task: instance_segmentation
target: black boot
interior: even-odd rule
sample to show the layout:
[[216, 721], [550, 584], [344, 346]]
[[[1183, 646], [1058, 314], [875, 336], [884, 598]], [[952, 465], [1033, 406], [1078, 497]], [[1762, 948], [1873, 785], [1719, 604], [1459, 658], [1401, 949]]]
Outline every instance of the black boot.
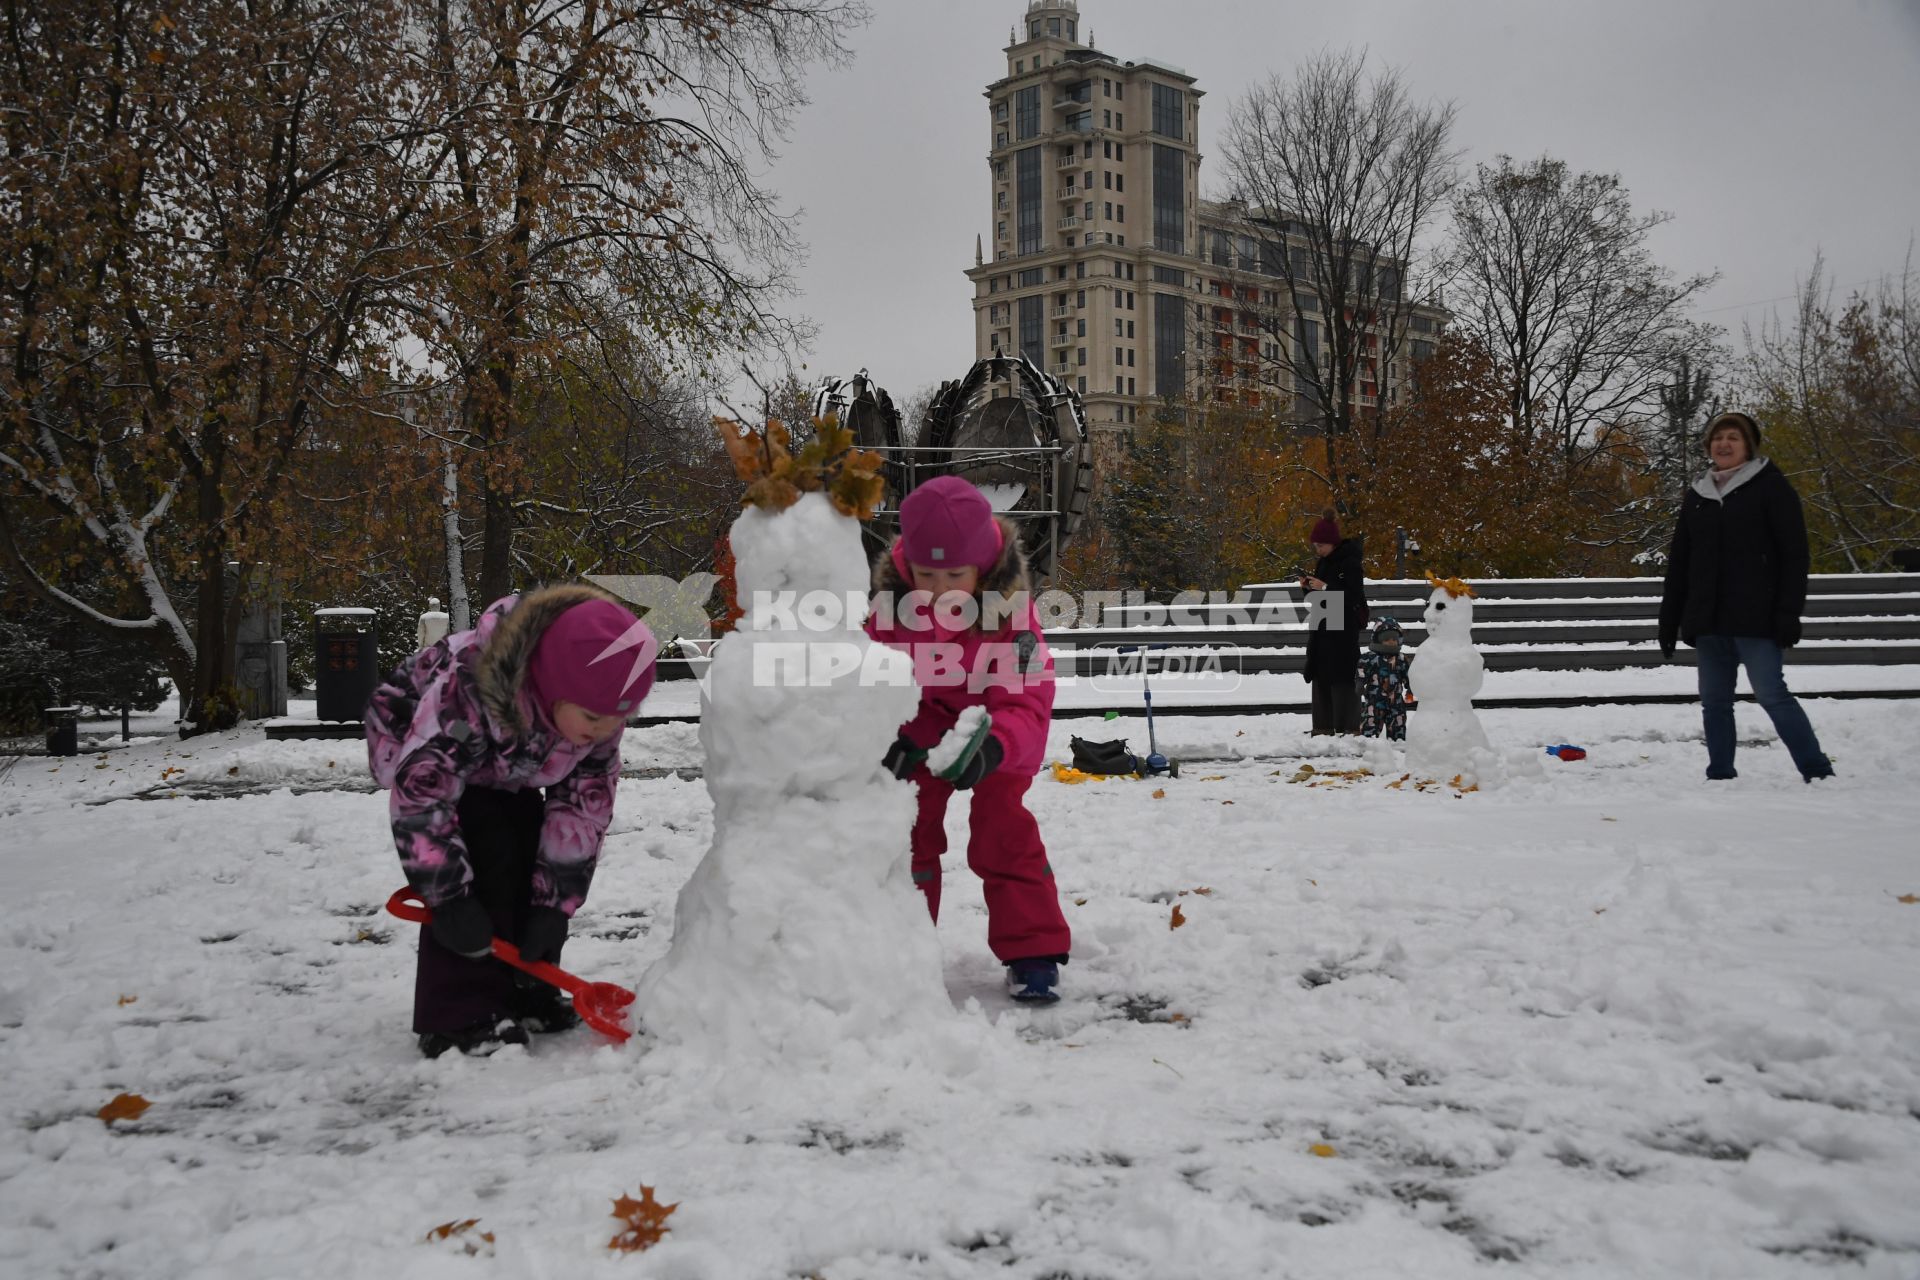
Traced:
[[529, 1032], [536, 1034], [549, 1034], [565, 1031], [579, 1024], [580, 1016], [560, 990], [546, 983], [535, 980], [521, 981], [521, 975], [516, 974], [516, 982], [511, 1001], [515, 1019]]
[[418, 1042], [420, 1050], [428, 1059], [436, 1059], [454, 1048], [468, 1056], [487, 1056], [507, 1045], [526, 1045], [530, 1043], [528, 1031], [515, 1017], [487, 1020], [456, 1031], [422, 1033]]

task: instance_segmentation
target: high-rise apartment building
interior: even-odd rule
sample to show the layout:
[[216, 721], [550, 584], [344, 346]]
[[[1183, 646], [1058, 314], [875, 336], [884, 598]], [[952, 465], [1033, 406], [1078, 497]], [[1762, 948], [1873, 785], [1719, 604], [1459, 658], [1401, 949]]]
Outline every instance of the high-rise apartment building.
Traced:
[[[1032, 0], [1006, 48], [1007, 74], [987, 87], [992, 234], [972, 269], [977, 357], [1020, 353], [1080, 392], [1096, 437], [1136, 424], [1162, 398], [1262, 407], [1284, 418], [1311, 420], [1315, 402], [1307, 380], [1294, 375], [1305, 360], [1320, 364], [1321, 308], [1313, 289], [1314, 238], [1283, 214], [1199, 198], [1198, 113], [1202, 92], [1191, 74], [1158, 60], [1122, 61], [1093, 47], [1076, 0]], [[1395, 403], [1416, 359], [1430, 349], [1445, 312], [1404, 298], [1400, 264], [1361, 252], [1351, 265], [1359, 292], [1392, 319], [1362, 336], [1351, 397], [1359, 412]]]
[[976, 356], [1020, 353], [1080, 392], [1095, 431], [1136, 423], [1143, 405], [1185, 388], [1198, 174], [1198, 109], [1202, 92], [1184, 70], [1152, 60], [1122, 61], [1092, 47], [1075, 0], [1033, 0], [1006, 50], [1007, 74], [986, 88], [993, 235], [968, 275], [975, 285]]

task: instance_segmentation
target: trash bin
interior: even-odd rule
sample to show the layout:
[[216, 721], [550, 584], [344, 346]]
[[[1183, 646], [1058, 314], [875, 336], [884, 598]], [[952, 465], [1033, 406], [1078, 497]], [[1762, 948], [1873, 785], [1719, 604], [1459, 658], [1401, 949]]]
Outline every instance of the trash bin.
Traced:
[[316, 718], [321, 721], [361, 721], [379, 676], [373, 622], [376, 612], [370, 608], [327, 608], [315, 612]]
[[80, 707], [67, 706], [46, 708], [45, 715], [47, 751], [50, 756], [73, 757], [78, 755], [77, 726]]

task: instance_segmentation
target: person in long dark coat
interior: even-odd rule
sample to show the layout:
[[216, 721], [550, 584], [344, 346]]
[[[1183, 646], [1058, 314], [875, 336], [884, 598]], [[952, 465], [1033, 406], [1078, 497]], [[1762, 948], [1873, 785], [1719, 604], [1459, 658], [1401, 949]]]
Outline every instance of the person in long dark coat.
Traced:
[[1308, 631], [1304, 677], [1311, 687], [1311, 731], [1313, 735], [1356, 734], [1360, 731], [1360, 701], [1355, 683], [1361, 635], [1370, 613], [1365, 595], [1362, 537], [1343, 538], [1336, 519], [1330, 511], [1313, 526], [1308, 538], [1319, 558], [1312, 572], [1299, 579], [1308, 604]]
[[1834, 772], [1802, 707], [1786, 688], [1782, 652], [1800, 641], [1810, 559], [1801, 502], [1789, 480], [1760, 450], [1760, 425], [1749, 413], [1729, 412], [1716, 415], [1703, 432], [1711, 467], [1685, 495], [1669, 554], [1659, 621], [1659, 645], [1670, 659], [1679, 640], [1695, 648], [1708, 759], [1707, 779], [1733, 779], [1736, 738], [1733, 704], [1738, 668], [1744, 666], [1756, 698], [1806, 782]]

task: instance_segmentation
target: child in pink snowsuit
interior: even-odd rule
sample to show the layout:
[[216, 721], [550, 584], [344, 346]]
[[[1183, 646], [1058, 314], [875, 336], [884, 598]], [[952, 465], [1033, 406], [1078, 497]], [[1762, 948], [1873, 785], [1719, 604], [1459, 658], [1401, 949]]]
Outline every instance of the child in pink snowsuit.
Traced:
[[494, 935], [515, 942], [525, 959], [558, 962], [571, 917], [586, 896], [612, 812], [624, 723], [652, 685], [658, 644], [632, 613], [598, 589], [579, 584], [548, 587], [500, 600], [487, 609], [474, 629], [447, 636], [402, 663], [373, 694], [365, 718], [371, 772], [390, 790], [391, 827], [405, 876], [434, 914], [419, 940], [413, 1023], [423, 1053], [433, 1058], [453, 1047], [470, 1054], [527, 1042], [529, 1031], [555, 1031], [578, 1021], [554, 988], [525, 980], [489, 954]]
[[[918, 714], [905, 724], [885, 764], [918, 788], [918, 813], [911, 838], [913, 880], [924, 890], [932, 917], [938, 921], [947, 802], [956, 788], [972, 790], [968, 865], [982, 880], [989, 919], [988, 946], [1009, 969], [1009, 985], [1016, 999], [1045, 1002], [1057, 999], [1058, 966], [1069, 958], [1070, 934], [1038, 824], [1022, 800], [1043, 762], [1055, 691], [1053, 664], [1031, 601], [1026, 561], [1013, 526], [994, 514], [985, 496], [969, 482], [948, 475], [915, 488], [900, 505], [901, 534], [877, 569], [875, 607], [866, 629], [877, 640], [912, 654], [922, 694]], [[991, 734], [955, 781], [941, 779], [911, 757], [934, 746], [967, 708], [985, 706], [992, 720]]]

